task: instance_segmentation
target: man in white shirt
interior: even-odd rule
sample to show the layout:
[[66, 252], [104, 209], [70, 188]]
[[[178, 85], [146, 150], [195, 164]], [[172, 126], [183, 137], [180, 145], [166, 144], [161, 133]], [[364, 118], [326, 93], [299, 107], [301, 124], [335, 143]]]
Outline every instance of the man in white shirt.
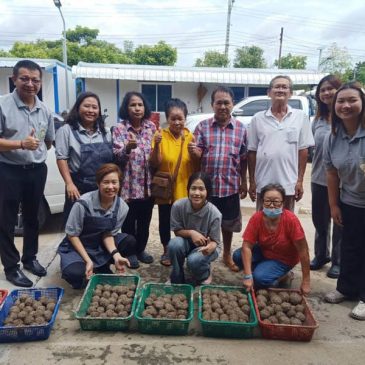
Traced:
[[288, 100], [292, 96], [293, 86], [291, 79], [287, 76], [279, 75], [271, 80], [268, 90], [268, 95], [271, 99], [272, 105], [268, 110], [256, 113], [252, 119], [248, 133], [248, 159], [250, 187], [249, 194], [252, 200], [256, 202], [257, 211], [262, 208], [262, 201], [260, 194], [261, 188], [270, 183], [278, 183], [284, 187], [286, 194], [284, 207], [293, 211], [295, 202], [300, 200], [303, 195], [303, 179], [307, 161], [308, 147], [315, 145], [308, 116], [301, 110], [291, 108], [288, 104]]

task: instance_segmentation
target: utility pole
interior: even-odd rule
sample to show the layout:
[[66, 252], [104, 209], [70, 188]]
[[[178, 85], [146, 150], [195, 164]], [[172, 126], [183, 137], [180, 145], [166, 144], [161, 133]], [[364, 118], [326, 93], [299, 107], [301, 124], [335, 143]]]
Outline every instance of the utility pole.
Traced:
[[278, 69], [282, 68], [281, 67], [281, 58], [282, 50], [283, 34], [283, 27], [281, 27], [280, 40], [279, 52], [278, 63]]
[[228, 0], [228, 4], [227, 21], [226, 32], [225, 51], [224, 53], [227, 58], [228, 58], [229, 44], [230, 33], [230, 29], [231, 23], [230, 24], [231, 14], [233, 6], [235, 0]]
[[318, 63], [317, 69], [318, 73], [320, 71], [321, 61], [322, 56], [322, 52], [325, 47], [324, 46], [320, 46], [322, 47], [316, 48], [319, 50], [319, 54]]

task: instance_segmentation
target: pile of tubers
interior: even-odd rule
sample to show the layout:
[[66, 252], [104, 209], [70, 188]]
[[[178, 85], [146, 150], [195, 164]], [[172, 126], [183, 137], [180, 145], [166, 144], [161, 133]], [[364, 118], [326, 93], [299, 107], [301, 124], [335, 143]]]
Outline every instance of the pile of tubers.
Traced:
[[305, 312], [306, 308], [303, 301], [303, 297], [297, 292], [278, 291], [272, 291], [264, 289], [261, 289], [256, 292], [256, 300], [261, 319], [264, 323], [292, 325], [303, 325], [306, 319]]
[[135, 294], [136, 288], [136, 284], [124, 285], [115, 285], [113, 286], [109, 284], [101, 285], [103, 284], [97, 284], [94, 290], [90, 305], [87, 311], [87, 315], [94, 318], [98, 317], [101, 318], [111, 318], [120, 317], [124, 318], [130, 315]]
[[237, 290], [226, 291], [219, 289], [205, 289], [202, 294], [202, 318], [205, 320], [232, 322], [240, 322], [247, 323], [250, 319], [250, 305], [247, 295]]
[[56, 300], [51, 298], [47, 298], [46, 296], [42, 296], [37, 300], [26, 294], [19, 295], [19, 297], [10, 308], [8, 315], [4, 321], [4, 326], [14, 326], [18, 327], [29, 326], [45, 325], [51, 320], [56, 304]]
[[164, 294], [159, 296], [155, 293], [151, 293], [146, 299], [144, 303], [145, 308], [142, 314], [142, 318], [168, 319], [186, 319], [188, 315], [188, 311], [189, 305], [187, 297], [183, 294]]

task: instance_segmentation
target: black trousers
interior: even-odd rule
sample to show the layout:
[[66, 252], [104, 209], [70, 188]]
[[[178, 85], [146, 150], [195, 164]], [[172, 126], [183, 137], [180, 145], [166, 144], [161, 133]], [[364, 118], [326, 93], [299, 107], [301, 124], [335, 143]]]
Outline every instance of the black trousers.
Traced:
[[170, 223], [171, 209], [172, 205], [168, 204], [160, 204], [162, 205], [158, 205], [159, 225], [159, 230], [160, 240], [163, 246], [167, 246], [171, 238], [171, 232]]
[[319, 261], [324, 261], [328, 258], [331, 258], [332, 264], [335, 265], [339, 265], [340, 261], [340, 249], [342, 237], [342, 228], [335, 224], [333, 224], [332, 231], [332, 253], [330, 257], [330, 250], [331, 234], [330, 230], [331, 226], [331, 217], [328, 196], [328, 187], [313, 183], [311, 184], [312, 196], [312, 220], [316, 230], [314, 246], [315, 256]]
[[[86, 268], [86, 264], [83, 262], [76, 262], [69, 265], [63, 270], [62, 274], [62, 278], [66, 280], [74, 289], [79, 289], [85, 287], [87, 283], [85, 275]], [[121, 255], [124, 257], [135, 255], [136, 241], [134, 237], [128, 234], [118, 245], [117, 243], [117, 248]], [[113, 263], [112, 257], [111, 260], [108, 264], [98, 268], [94, 269], [94, 273], [110, 273], [109, 265]]]
[[47, 167], [45, 163], [29, 165], [25, 166], [0, 163], [0, 257], [6, 273], [19, 267], [20, 255], [14, 243], [14, 228], [16, 224], [17, 215], [20, 202], [22, 206], [23, 224], [23, 247], [22, 262], [26, 262], [35, 259], [38, 251], [38, 237], [39, 233], [38, 214], [39, 207], [44, 191], [47, 173]]
[[341, 203], [341, 209], [343, 224], [343, 234], [341, 248], [340, 275], [337, 282], [337, 290], [348, 297], [358, 298], [363, 301], [365, 301], [365, 208], [360, 208]]
[[154, 203], [153, 199], [138, 199], [127, 202], [129, 209], [128, 213], [122, 227], [122, 232], [132, 235], [136, 238], [136, 253], [139, 254], [144, 251], [148, 241], [149, 235], [149, 231], [150, 223], [152, 216], [152, 212]]

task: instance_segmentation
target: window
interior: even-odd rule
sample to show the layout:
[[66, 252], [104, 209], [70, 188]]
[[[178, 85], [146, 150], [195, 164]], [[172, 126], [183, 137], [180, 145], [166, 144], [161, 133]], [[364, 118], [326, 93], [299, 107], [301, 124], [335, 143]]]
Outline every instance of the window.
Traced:
[[249, 87], [249, 96], [256, 96], [267, 95], [267, 87]]
[[242, 113], [243, 111], [242, 116], [252, 116], [256, 113], [260, 111], [267, 110], [269, 107], [269, 100], [257, 100], [246, 104], [245, 105], [241, 107]]
[[289, 104], [292, 108], [297, 109], [303, 109], [303, 107], [301, 101], [296, 99], [289, 99], [288, 102], [288, 106]]
[[234, 104], [238, 103], [240, 101], [244, 98], [244, 94], [245, 90], [243, 87], [230, 87], [232, 90], [234, 94]]
[[167, 100], [171, 99], [172, 95], [172, 86], [170, 85], [143, 84], [142, 84], [142, 93], [146, 98], [150, 105], [152, 111], [157, 111], [161, 112], [164, 111], [164, 107]]

